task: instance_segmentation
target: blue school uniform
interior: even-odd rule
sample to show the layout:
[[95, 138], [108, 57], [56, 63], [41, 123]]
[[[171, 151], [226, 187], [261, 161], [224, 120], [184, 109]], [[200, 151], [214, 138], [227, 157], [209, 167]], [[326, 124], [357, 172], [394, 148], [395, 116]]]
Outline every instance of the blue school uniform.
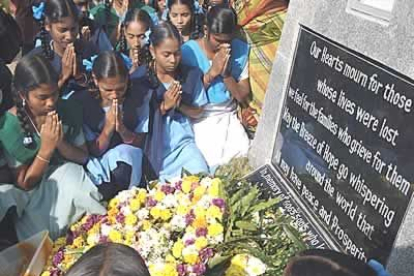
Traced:
[[[76, 40], [76, 46], [78, 55], [77, 57], [79, 61], [78, 65], [80, 70], [84, 70], [82, 63], [82, 59], [90, 59], [90, 57], [99, 53], [99, 51], [93, 43], [89, 42], [85, 42], [81, 40]], [[61, 95], [63, 98], [67, 98], [69, 94], [73, 91], [77, 92], [86, 89], [77, 83], [74, 79], [70, 79], [66, 84], [61, 90]], [[53, 58], [49, 61], [58, 74], [60, 75], [62, 71], [62, 57], [57, 54], [53, 51]], [[43, 51], [42, 46], [40, 46], [33, 49], [28, 55], [42, 55]]]
[[[116, 132], [114, 132], [107, 151], [101, 157], [91, 157], [86, 167], [94, 183], [97, 185], [104, 183], [111, 183], [111, 175], [119, 166], [121, 161], [130, 167], [130, 176], [123, 176], [123, 179], [129, 179], [128, 183], [115, 183], [130, 187], [135, 186], [140, 184], [142, 172], [142, 166], [143, 150], [137, 147], [123, 143], [121, 136]], [[120, 107], [123, 112], [123, 122], [127, 129], [138, 134], [148, 132], [150, 94], [145, 94], [143, 89], [133, 84], [128, 92], [126, 97], [123, 103]], [[91, 142], [97, 139], [102, 131], [105, 124], [105, 113], [109, 111], [109, 107], [103, 109], [100, 105], [100, 100], [92, 96], [89, 91], [83, 91], [72, 96], [77, 100], [82, 102], [84, 115], [83, 128], [87, 142]]]
[[[193, 40], [189, 40], [181, 46], [182, 54], [182, 63], [191, 66], [198, 67], [206, 74], [210, 68], [212, 64], [200, 47], [197, 41]], [[236, 81], [239, 81], [243, 71], [248, 61], [249, 45], [238, 38], [231, 41], [231, 74]], [[207, 94], [208, 102], [212, 104], [219, 104], [227, 101], [232, 98], [230, 91], [227, 88], [221, 76], [219, 76], [213, 80], [207, 90]]]
[[[151, 132], [147, 140], [146, 151], [149, 161], [155, 171], [158, 175], [161, 181], [169, 180], [175, 177], [180, 177], [183, 169], [193, 173], [208, 172], [208, 167], [200, 151], [197, 147], [194, 140], [194, 136], [189, 118], [177, 110], [173, 109], [167, 112], [164, 116], [160, 113], [159, 106], [163, 99], [163, 95], [171, 84], [161, 84], [154, 89], [146, 76], [146, 66], [141, 66], [133, 73], [132, 78], [138, 78], [140, 86], [153, 93], [151, 117], [152, 115]], [[202, 80], [202, 72], [194, 67], [182, 66], [181, 70], [182, 80], [182, 103], [194, 106], [202, 106], [206, 104], [207, 100]]]
[[[201, 117], [193, 121], [193, 129], [195, 136], [196, 144], [203, 154], [212, 172], [219, 166], [228, 163], [232, 158], [246, 156], [248, 151], [250, 142], [244, 128], [239, 120], [237, 116], [237, 103], [233, 98], [231, 93], [227, 88], [222, 76], [217, 76], [211, 83], [207, 90], [207, 94], [208, 104], [204, 107], [204, 111]], [[231, 57], [230, 61], [231, 71], [231, 76], [238, 82], [248, 77], [248, 59], [249, 45], [238, 39], [231, 40]], [[187, 65], [197, 67], [205, 73], [211, 68], [212, 64], [196, 40], [190, 40], [182, 45], [182, 62]]]

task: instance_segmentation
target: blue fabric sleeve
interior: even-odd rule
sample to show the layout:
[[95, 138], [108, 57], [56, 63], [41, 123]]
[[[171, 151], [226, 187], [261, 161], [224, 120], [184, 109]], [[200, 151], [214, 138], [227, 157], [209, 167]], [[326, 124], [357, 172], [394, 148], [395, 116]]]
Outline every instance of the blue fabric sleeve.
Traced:
[[201, 80], [201, 79], [195, 83], [194, 92], [193, 105], [196, 106], [202, 106], [207, 104], [208, 102], [208, 100], [204, 86]]
[[149, 129], [149, 121], [150, 105], [151, 93], [148, 93], [148, 94], [145, 98], [142, 105], [138, 108], [137, 109], [138, 123], [135, 129], [134, 130], [135, 133], [148, 133]]
[[96, 133], [95, 133], [85, 124], [83, 124], [83, 130], [86, 140], [87, 141], [89, 142], [95, 140], [97, 137]]

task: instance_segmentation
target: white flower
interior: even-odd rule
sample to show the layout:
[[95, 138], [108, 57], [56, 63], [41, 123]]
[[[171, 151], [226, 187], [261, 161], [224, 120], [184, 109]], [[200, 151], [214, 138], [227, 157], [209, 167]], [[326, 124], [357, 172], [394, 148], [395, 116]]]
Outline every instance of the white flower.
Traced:
[[176, 198], [173, 194], [169, 194], [167, 195], [166, 195], [164, 199], [162, 201], [163, 205], [167, 208], [172, 208], [178, 206], [178, 203]]
[[208, 187], [210, 187], [212, 182], [212, 178], [208, 177], [206, 177], [204, 178], [200, 181], [201, 186], [202, 185]]
[[186, 226], [186, 222], [185, 217], [179, 215], [175, 215], [172, 219], [170, 223], [171, 223], [172, 229], [173, 230], [180, 230], [185, 228]]
[[258, 276], [264, 274], [266, 271], [266, 265], [259, 259], [253, 256], [249, 255], [247, 264], [246, 271], [247, 272], [249, 276]]
[[149, 210], [147, 208], [143, 208], [139, 210], [138, 211], [136, 214], [139, 220], [141, 221], [149, 218]]
[[102, 224], [101, 227], [101, 232], [103, 236], [109, 236], [109, 234], [112, 229], [112, 227], [106, 224]]

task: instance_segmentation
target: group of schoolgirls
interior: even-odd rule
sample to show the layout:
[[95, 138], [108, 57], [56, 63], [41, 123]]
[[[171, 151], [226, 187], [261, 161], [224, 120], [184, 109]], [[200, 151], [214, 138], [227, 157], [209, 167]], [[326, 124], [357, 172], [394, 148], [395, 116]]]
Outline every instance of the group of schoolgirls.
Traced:
[[[237, 104], [248, 101], [250, 92], [248, 66], [248, 44], [234, 37], [237, 24], [236, 13], [226, 5], [202, 6], [192, 0], [168, 1], [164, 10], [151, 8], [140, 3], [129, 6], [121, 0], [100, 4], [89, 10], [85, 9], [88, 3], [77, 0], [48, 0], [33, 7], [33, 13], [41, 27], [36, 48], [20, 60], [15, 70], [12, 85], [14, 106], [0, 116], [0, 171], [9, 171], [10, 181], [0, 180], [4, 183], [15, 183], [0, 185], [0, 221], [12, 206], [16, 211], [13, 218], [18, 238], [23, 239], [46, 228], [55, 239], [84, 213], [104, 213], [105, 209], [101, 204], [102, 199], [108, 200], [122, 190], [142, 185], [144, 178], [167, 181], [180, 176], [183, 169], [191, 173], [212, 173], [217, 166], [224, 164], [234, 157], [247, 155], [249, 140], [236, 114]], [[84, 26], [79, 26], [79, 22], [89, 22]]]

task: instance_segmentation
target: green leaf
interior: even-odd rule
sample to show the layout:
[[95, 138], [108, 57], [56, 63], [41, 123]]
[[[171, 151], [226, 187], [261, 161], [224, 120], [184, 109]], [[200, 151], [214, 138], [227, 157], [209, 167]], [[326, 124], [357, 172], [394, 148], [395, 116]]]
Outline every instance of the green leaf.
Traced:
[[254, 212], [258, 212], [267, 210], [277, 204], [280, 203], [281, 199], [277, 197], [267, 201], [263, 201], [259, 203], [252, 207], [251, 211]]
[[235, 224], [238, 228], [249, 231], [257, 231], [258, 229], [257, 225], [254, 223], [247, 221], [237, 221]]

